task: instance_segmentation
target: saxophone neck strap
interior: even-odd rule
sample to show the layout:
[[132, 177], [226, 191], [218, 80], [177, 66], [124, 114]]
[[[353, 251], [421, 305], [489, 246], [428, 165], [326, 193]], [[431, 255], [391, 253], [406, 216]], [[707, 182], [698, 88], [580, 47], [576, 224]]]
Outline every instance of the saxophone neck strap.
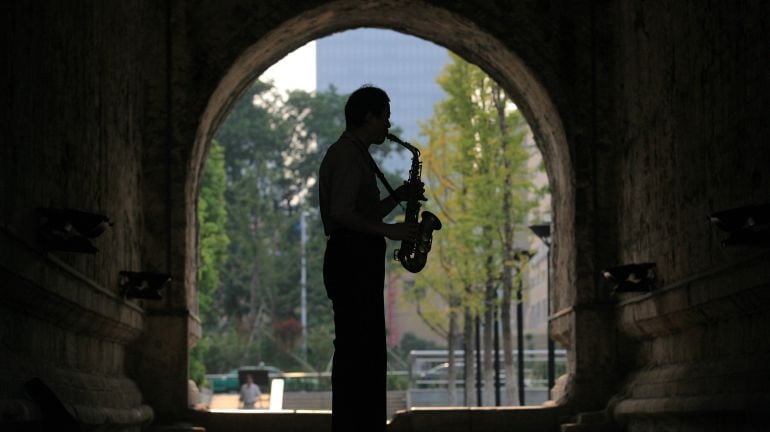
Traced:
[[390, 197], [403, 209], [404, 209], [400, 202], [395, 195], [395, 192], [387, 180], [384, 175], [378, 167], [375, 161], [367, 149], [360, 145], [356, 144], [356, 145], [363, 154], [365, 160], [367, 160], [374, 172], [377, 177], [389, 193], [389, 197]]

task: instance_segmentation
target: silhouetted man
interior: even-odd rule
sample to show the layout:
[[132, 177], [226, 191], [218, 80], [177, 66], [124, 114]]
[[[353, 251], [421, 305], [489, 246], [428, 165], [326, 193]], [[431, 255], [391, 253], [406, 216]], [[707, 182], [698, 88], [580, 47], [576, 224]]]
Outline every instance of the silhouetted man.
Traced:
[[334, 354], [332, 374], [332, 422], [334, 431], [384, 431], [386, 424], [386, 364], [384, 301], [385, 236], [394, 240], [417, 239], [418, 224], [386, 224], [382, 220], [398, 203], [407, 199], [407, 190], [403, 185], [385, 199], [380, 199], [375, 177], [376, 165], [368, 152], [369, 145], [384, 143], [389, 126], [390, 108], [388, 95], [379, 88], [365, 86], [351, 94], [345, 106], [346, 130], [328, 150], [321, 164], [319, 179], [320, 210], [325, 232], [328, 238], [324, 261], [324, 281], [327, 293], [333, 304], [335, 327]]

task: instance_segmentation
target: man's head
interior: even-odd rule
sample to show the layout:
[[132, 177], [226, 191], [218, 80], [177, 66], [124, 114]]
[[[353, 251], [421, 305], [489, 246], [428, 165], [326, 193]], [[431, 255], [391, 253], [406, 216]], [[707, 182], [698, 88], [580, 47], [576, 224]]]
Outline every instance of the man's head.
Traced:
[[247, 374], [246, 377], [246, 382], [249, 384], [253, 383], [253, 376], [251, 374]]
[[389, 120], [390, 114], [390, 109], [389, 98], [386, 92], [376, 87], [370, 86], [363, 86], [351, 94], [346, 103], [345, 107], [346, 129], [359, 135], [369, 143], [380, 143], [384, 142], [390, 124]]

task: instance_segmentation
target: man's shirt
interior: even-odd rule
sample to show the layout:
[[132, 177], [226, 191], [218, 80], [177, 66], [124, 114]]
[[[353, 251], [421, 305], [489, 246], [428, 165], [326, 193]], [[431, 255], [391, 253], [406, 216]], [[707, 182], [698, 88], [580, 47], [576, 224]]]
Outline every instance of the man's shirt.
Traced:
[[252, 383], [246, 383], [242, 385], [240, 393], [241, 400], [246, 404], [251, 405], [255, 403], [257, 399], [261, 394], [259, 388], [256, 384]]
[[376, 176], [366, 153], [368, 147], [347, 131], [327, 150], [320, 167], [319, 174], [319, 192], [320, 212], [326, 236], [343, 227], [333, 216], [354, 212], [367, 219], [378, 220], [379, 192], [376, 182]]

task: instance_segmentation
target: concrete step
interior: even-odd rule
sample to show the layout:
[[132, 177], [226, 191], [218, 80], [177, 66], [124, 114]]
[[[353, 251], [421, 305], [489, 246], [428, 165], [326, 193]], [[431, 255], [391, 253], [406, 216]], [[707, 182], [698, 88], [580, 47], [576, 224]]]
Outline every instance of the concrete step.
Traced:
[[204, 426], [206, 432], [262, 431], [287, 432], [331, 432], [331, 415], [329, 411], [291, 410], [285, 410], [273, 412], [265, 411], [246, 411], [232, 410], [228, 412], [194, 412], [189, 414], [188, 419], [191, 423]]
[[561, 432], [608, 432], [612, 431], [612, 429], [609, 422], [605, 422], [601, 423], [566, 423], [561, 425]]
[[180, 423], [181, 424], [165, 425], [155, 425], [148, 428], [148, 432], [206, 432], [206, 428], [198, 426], [194, 426], [190, 424]]
[[[560, 424], [566, 420], [559, 407], [547, 407], [453, 408], [417, 408], [397, 413], [387, 428], [387, 432], [467, 432], [471, 431], [502, 432], [520, 431], [525, 432], [558, 432]], [[285, 410], [281, 412], [257, 412], [247, 413], [234, 410], [230, 412], [192, 412], [186, 420], [193, 424], [205, 426], [206, 432], [228, 432], [244, 430], [294, 432], [327, 432], [331, 430], [331, 416], [329, 411], [315, 411]]]
[[497, 432], [509, 432], [513, 430], [532, 432], [557, 432], [562, 418], [560, 409], [556, 407], [516, 407], [494, 408], [420, 408], [399, 412], [388, 427], [388, 432], [461, 432], [474, 431]]
[[577, 423], [580, 424], [594, 424], [592, 425], [606, 424], [610, 421], [606, 411], [601, 411], [589, 412], [579, 413]]

